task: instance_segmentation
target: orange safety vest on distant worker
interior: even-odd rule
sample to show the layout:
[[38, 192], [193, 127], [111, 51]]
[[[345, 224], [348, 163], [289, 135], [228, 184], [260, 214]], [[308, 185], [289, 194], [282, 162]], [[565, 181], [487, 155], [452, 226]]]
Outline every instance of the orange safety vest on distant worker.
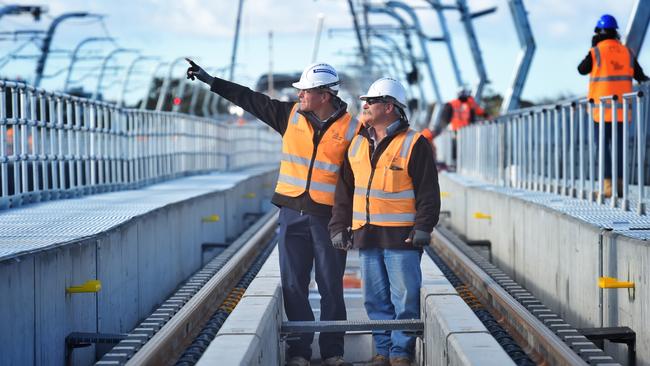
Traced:
[[316, 132], [310, 122], [298, 112], [298, 103], [295, 104], [289, 116], [287, 127], [282, 140], [282, 153], [280, 165], [280, 171], [275, 192], [279, 194], [291, 197], [297, 197], [307, 191], [311, 198], [318, 203], [333, 206], [335, 188], [339, 175], [339, 169], [343, 161], [346, 150], [359, 129], [360, 125], [348, 112], [330, 125], [316, 146], [314, 146], [314, 137]]
[[[600, 122], [600, 109], [598, 108], [600, 101], [600, 97], [615, 95], [618, 97], [617, 106], [617, 122], [623, 122], [622, 95], [633, 91], [632, 82], [634, 71], [634, 59], [630, 51], [617, 40], [611, 39], [600, 41], [590, 52], [592, 59], [592, 69], [590, 74], [590, 78], [588, 98], [593, 100], [595, 104], [593, 111], [593, 118], [596, 122]], [[605, 116], [605, 122], [611, 123], [612, 117], [611, 101], [607, 101], [604, 106], [611, 106], [608, 108], [604, 108]]]
[[374, 169], [372, 167], [368, 139], [360, 135], [354, 139], [348, 152], [348, 159], [354, 175], [354, 186], [352, 229], [356, 230], [367, 224], [388, 227], [406, 227], [414, 225], [416, 211], [414, 189], [411, 178], [408, 172], [408, 165], [415, 142], [421, 134], [409, 129], [395, 136], [380, 156]]
[[469, 96], [465, 102], [463, 102], [459, 99], [455, 99], [450, 102], [451, 107], [453, 112], [450, 123], [452, 131], [457, 131], [471, 123], [472, 113], [473, 109], [476, 115], [484, 115], [484, 111], [476, 102], [473, 97]]

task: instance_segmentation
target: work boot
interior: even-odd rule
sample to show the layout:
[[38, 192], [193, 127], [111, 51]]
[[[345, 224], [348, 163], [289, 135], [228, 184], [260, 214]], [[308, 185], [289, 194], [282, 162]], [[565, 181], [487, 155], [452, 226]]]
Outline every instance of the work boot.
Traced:
[[609, 198], [612, 196], [612, 180], [609, 178], [603, 180], [603, 196]]
[[389, 362], [388, 357], [378, 354], [377, 354], [369, 361], [371, 362], [366, 363], [366, 366], [390, 366]]
[[344, 358], [341, 356], [334, 356], [332, 357], [326, 358], [322, 363], [323, 366], [352, 366], [352, 364], [344, 361]]
[[287, 362], [287, 366], [310, 366], [310, 361], [303, 357], [299, 356], [293, 356], [295, 357], [291, 357], [289, 361]]
[[390, 366], [411, 366], [411, 360], [407, 357], [391, 357], [390, 360]]

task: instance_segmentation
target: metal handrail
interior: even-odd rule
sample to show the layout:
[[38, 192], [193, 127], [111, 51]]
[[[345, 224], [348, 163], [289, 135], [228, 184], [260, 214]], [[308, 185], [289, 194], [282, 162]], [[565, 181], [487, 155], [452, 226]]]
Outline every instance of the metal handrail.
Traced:
[[[579, 98], [568, 100], [557, 104], [537, 106], [517, 110], [488, 121], [482, 121], [466, 127], [457, 132], [446, 131], [436, 138], [438, 160], [455, 167], [459, 174], [479, 179], [486, 182], [506, 187], [551, 193], [606, 204], [628, 211], [634, 205], [638, 214], [645, 214], [645, 186], [649, 180], [646, 157], [646, 126], [648, 119], [650, 84], [644, 83], [633, 92], [622, 95], [622, 100], [612, 96], [603, 97], [596, 101]], [[604, 195], [604, 174], [606, 159], [610, 159], [612, 194], [611, 199]], [[611, 152], [605, 145], [604, 135], [607, 129], [611, 129], [612, 141]], [[593, 123], [597, 115], [602, 122], [607, 115], [613, 123]], [[617, 138], [617, 126], [622, 126], [622, 138]], [[629, 123], [619, 123], [621, 117]], [[634, 197], [629, 194], [633, 188], [635, 192]]]
[[217, 170], [235, 170], [250, 166], [277, 162], [280, 145], [280, 135], [260, 123], [235, 124], [227, 121], [176, 113], [123, 108], [109, 103], [46, 91], [23, 83], [0, 81], [0, 210], [29, 203], [110, 191], [139, 188], [153, 183], [193, 174], [199, 174]]

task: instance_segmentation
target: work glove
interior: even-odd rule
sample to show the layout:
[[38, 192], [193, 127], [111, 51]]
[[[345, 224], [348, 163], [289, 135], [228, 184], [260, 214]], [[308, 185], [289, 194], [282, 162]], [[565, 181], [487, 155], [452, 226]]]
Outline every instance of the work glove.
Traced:
[[346, 251], [352, 248], [353, 243], [349, 233], [348, 230], [343, 230], [336, 234], [331, 238], [332, 246], [336, 249], [344, 250]]
[[210, 75], [204, 70], [190, 59], [186, 57], [186, 61], [191, 65], [187, 70], [186, 74], [188, 79], [195, 80], [196, 77], [201, 81], [209, 85], [213, 84], [212, 83], [214, 78]]
[[412, 243], [413, 246], [417, 248], [422, 248], [430, 244], [431, 237], [430, 233], [420, 230], [413, 230], [405, 241], [407, 243]]

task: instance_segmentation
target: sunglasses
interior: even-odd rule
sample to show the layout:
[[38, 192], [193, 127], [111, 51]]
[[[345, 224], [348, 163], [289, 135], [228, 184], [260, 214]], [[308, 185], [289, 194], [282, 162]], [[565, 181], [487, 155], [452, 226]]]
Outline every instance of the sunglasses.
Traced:
[[365, 103], [369, 105], [372, 105], [378, 103], [389, 103], [389, 101], [383, 98], [367, 98], [369, 99], [365, 99]]

